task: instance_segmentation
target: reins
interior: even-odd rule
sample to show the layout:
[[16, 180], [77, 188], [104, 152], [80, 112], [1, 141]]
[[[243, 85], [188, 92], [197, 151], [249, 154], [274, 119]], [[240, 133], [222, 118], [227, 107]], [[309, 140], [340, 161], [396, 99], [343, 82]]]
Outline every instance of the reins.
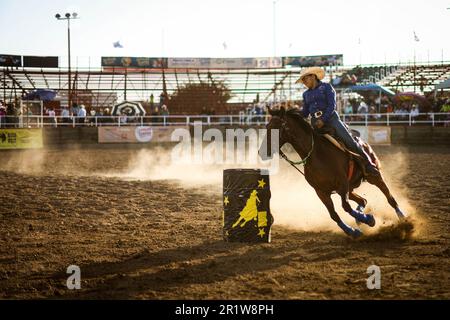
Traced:
[[313, 134], [311, 135], [312, 141], [311, 150], [310, 150], [305, 158], [300, 161], [296, 162], [293, 161], [288, 158], [283, 152], [280, 147], [279, 153], [280, 155], [283, 159], [284, 159], [292, 166], [304, 176], [305, 176], [303, 172], [296, 166], [299, 165], [306, 165], [307, 161], [310, 157], [312, 153], [314, 146], [314, 136]]

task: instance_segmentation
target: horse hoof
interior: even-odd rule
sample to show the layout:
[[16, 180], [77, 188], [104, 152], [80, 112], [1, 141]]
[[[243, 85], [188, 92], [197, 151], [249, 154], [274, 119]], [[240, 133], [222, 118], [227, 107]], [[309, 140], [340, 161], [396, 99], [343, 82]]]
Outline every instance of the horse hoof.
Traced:
[[367, 219], [366, 220], [366, 224], [370, 226], [370, 227], [374, 227], [376, 223], [376, 221], [372, 214], [368, 214], [366, 215]]
[[355, 221], [358, 226], [362, 225], [361, 224], [361, 222], [357, 219], [355, 217]]
[[361, 237], [364, 234], [358, 229], [353, 229], [350, 235], [352, 237], [356, 239], [357, 238]]
[[397, 208], [395, 209], [397, 210], [395, 210], [398, 217], [400, 221], [405, 221], [407, 219], [407, 215], [404, 214], [401, 209]]

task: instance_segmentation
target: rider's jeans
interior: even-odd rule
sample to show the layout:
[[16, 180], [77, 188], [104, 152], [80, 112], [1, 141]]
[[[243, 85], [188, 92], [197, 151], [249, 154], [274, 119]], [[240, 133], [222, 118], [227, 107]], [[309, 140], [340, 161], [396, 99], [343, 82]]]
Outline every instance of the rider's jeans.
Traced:
[[340, 119], [336, 111], [334, 111], [326, 124], [331, 127], [333, 127], [336, 131], [336, 135], [339, 136], [346, 146], [352, 151], [356, 153], [361, 155], [365, 159], [370, 160], [370, 159], [360, 145], [355, 142], [355, 141], [347, 129], [344, 124]]

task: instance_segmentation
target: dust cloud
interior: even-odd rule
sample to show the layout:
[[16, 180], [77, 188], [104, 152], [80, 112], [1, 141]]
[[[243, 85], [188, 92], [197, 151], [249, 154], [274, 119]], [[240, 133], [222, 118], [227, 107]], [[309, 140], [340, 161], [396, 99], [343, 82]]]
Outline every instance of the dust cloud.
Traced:
[[[93, 175], [130, 180], [171, 180], [187, 188], [201, 188], [202, 192], [221, 195], [222, 189], [223, 170], [233, 168], [257, 168], [257, 165], [243, 164], [195, 164], [172, 161], [170, 148], [156, 147], [151, 149], [129, 150], [96, 150], [104, 159], [103, 163], [90, 157], [93, 151], [76, 148], [69, 150], [26, 150], [4, 155], [1, 169], [24, 174], [43, 175], [49, 174], [76, 175]], [[325, 207], [317, 196], [314, 190], [298, 172], [283, 160], [280, 160], [278, 172], [270, 175], [271, 195], [271, 210], [275, 220], [274, 224], [297, 230], [317, 232], [327, 231], [342, 232], [331, 219]], [[408, 172], [407, 149], [392, 153], [388, 152], [382, 155], [382, 172], [387, 184], [403, 211], [414, 220], [414, 232], [420, 231], [425, 223], [410, 202], [407, 194], [408, 190], [402, 186], [402, 179]], [[364, 213], [373, 213], [377, 225], [373, 228], [363, 225], [359, 225], [366, 235], [384, 233], [393, 234], [392, 227], [398, 225], [398, 219], [393, 208], [391, 208], [382, 192], [376, 187], [364, 182], [355, 192], [369, 201]], [[341, 219], [352, 226], [356, 226], [354, 219], [342, 209], [339, 195], [333, 195], [332, 198], [336, 209]], [[295, 160], [298, 156], [290, 154], [291, 158]], [[355, 209], [357, 204], [350, 202]], [[256, 153], [258, 150], [249, 150]], [[107, 165], [110, 160], [111, 166]]]
[[[283, 160], [277, 173], [270, 176], [271, 192], [271, 210], [275, 220], [275, 224], [298, 230], [317, 232], [328, 231], [341, 232], [340, 228], [331, 219], [325, 207], [317, 196], [314, 190], [298, 172]], [[193, 164], [172, 162], [169, 149], [140, 150], [130, 161], [127, 170], [119, 174], [111, 171], [107, 176], [114, 176], [126, 179], [151, 180], [173, 180], [187, 188], [192, 187], [201, 187], [206, 192], [221, 193], [222, 188], [223, 170], [233, 168], [256, 168], [245, 164], [221, 165]], [[365, 233], [370, 234], [382, 232], [398, 224], [398, 219], [393, 208], [391, 208], [382, 192], [376, 187], [365, 182], [355, 191], [369, 201], [364, 213], [373, 213], [377, 223], [374, 229], [364, 225], [359, 226]], [[406, 191], [401, 184], [402, 177], [407, 174], [408, 168], [407, 158], [401, 152], [384, 157], [383, 166], [383, 175], [388, 186], [402, 209], [408, 216], [417, 218], [414, 207], [410, 204]], [[337, 212], [344, 221], [352, 226], [356, 226], [355, 220], [342, 209], [339, 195], [333, 195], [332, 198]], [[356, 207], [355, 203], [351, 202], [352, 206]]]

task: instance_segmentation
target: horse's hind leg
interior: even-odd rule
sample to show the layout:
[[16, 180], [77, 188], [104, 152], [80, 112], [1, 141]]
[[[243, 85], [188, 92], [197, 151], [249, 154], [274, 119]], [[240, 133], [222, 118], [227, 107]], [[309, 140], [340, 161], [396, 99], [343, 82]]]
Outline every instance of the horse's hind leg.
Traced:
[[367, 177], [367, 181], [372, 184], [378, 187], [383, 193], [386, 197], [390, 205], [394, 208], [399, 219], [401, 220], [406, 218], [406, 216], [399, 207], [397, 202], [390, 192], [390, 191], [383, 179], [381, 175], [379, 176], [371, 176]]
[[316, 190], [316, 192], [320, 199], [324, 204], [329, 212], [330, 216], [346, 234], [355, 237], [362, 235], [361, 231], [357, 229], [355, 229], [349, 226], [342, 221], [337, 213], [334, 208], [334, 205], [331, 198], [331, 194]]
[[355, 191], [351, 191], [349, 194], [349, 199], [357, 203], [358, 205], [356, 209], [358, 211], [363, 212], [367, 204], [367, 200], [354, 192]]
[[361, 212], [352, 209], [350, 204], [349, 201], [349, 194], [348, 189], [347, 189], [340, 192], [339, 193], [341, 197], [342, 202], [342, 206], [346, 212], [347, 212], [358, 221], [366, 224], [372, 227], [375, 225], [375, 220], [372, 214], [365, 214]]

